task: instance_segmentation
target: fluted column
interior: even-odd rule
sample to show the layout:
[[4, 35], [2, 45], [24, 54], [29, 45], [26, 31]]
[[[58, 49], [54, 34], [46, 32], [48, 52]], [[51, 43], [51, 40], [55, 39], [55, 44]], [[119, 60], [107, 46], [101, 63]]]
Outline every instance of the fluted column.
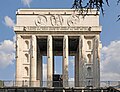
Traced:
[[53, 57], [52, 44], [52, 36], [50, 35], [48, 35], [47, 44], [47, 85], [48, 87], [52, 87], [53, 75]]
[[63, 74], [63, 87], [67, 87], [68, 85], [68, 55], [69, 51], [68, 50], [68, 37], [69, 36], [65, 35], [63, 41], [63, 66], [62, 70]]
[[31, 86], [34, 87], [35, 87], [37, 83], [36, 78], [37, 80], [37, 47], [36, 43], [37, 45], [37, 40], [35, 35], [32, 35], [32, 45], [31, 43], [32, 47], [31, 45], [32, 50], [31, 53], [32, 51], [31, 56]]

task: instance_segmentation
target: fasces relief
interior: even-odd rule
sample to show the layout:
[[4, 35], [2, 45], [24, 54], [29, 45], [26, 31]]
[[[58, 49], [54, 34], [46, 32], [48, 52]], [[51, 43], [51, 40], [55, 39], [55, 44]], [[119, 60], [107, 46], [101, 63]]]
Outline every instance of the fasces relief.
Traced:
[[68, 27], [69, 26], [73, 26], [78, 25], [79, 21], [80, 20], [78, 15], [74, 14], [70, 16], [67, 20]]
[[47, 20], [47, 18], [43, 15], [38, 15], [37, 19], [35, 21], [35, 25], [38, 26], [46, 26]]
[[51, 15], [50, 19], [52, 27], [53, 26], [62, 26], [63, 23], [63, 19], [61, 15]]
[[50, 17], [46, 17], [45, 15], [38, 15], [38, 16], [35, 21], [35, 25], [38, 26], [46, 26], [47, 25], [49, 21], [47, 20], [51, 20], [50, 21], [51, 26], [63, 26], [63, 23], [65, 22], [66, 25], [71, 26], [75, 26], [79, 24], [80, 20], [79, 16], [75, 14], [69, 15], [71, 16], [67, 18], [67, 21], [64, 21], [65, 19], [61, 16], [63, 15], [57, 14], [54, 14], [50, 15]]

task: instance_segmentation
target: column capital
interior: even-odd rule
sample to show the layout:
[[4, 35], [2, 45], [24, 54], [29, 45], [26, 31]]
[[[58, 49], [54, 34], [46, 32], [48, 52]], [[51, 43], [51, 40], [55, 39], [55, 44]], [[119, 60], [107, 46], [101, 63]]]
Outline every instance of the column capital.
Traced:
[[100, 40], [98, 39], [100, 39], [100, 35], [96, 35], [95, 38], [96, 39]]
[[49, 38], [53, 36], [49, 34], [48, 37]]
[[22, 38], [21, 35], [16, 35], [16, 38], [17, 40]]
[[32, 35], [32, 37], [31, 35], [32, 39], [36, 39], [36, 35]]
[[68, 38], [68, 35], [64, 35], [64, 38]]
[[80, 35], [79, 38], [84, 39], [84, 35]]

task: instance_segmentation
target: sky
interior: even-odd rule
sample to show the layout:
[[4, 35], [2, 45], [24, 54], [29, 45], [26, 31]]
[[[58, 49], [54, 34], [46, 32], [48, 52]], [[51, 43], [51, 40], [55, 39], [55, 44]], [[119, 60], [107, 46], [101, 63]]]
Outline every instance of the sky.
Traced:
[[[73, 0], [1, 0], [0, 7], [0, 80], [14, 80], [15, 78], [15, 47], [15, 34], [13, 30], [14, 25], [15, 27], [16, 19], [16, 11], [21, 8], [71, 8], [72, 6]], [[106, 5], [104, 7], [105, 13], [104, 17], [101, 12], [100, 17], [100, 25], [102, 26], [101, 39], [102, 44], [101, 55], [101, 69], [100, 67], [101, 73], [101, 80], [106, 81], [117, 81], [119, 80], [120, 82], [120, 21], [116, 22], [118, 18], [117, 16], [120, 14], [120, 5], [117, 5], [116, 0], [109, 0], [110, 6], [110, 7]], [[72, 80], [74, 75], [73, 74], [73, 65], [72, 61], [74, 60], [74, 57], [70, 57], [69, 62], [69, 67], [72, 68], [69, 72], [70, 76], [70, 80]], [[61, 73], [61, 69], [60, 71], [58, 68], [55, 68], [55, 72], [57, 73]], [[44, 67], [44, 71], [46, 71], [46, 62], [44, 62], [43, 67]], [[43, 57], [44, 60], [42, 61], [46, 61], [46, 57]], [[56, 62], [56, 66], [57, 64], [59, 62]], [[61, 58], [58, 59], [61, 61]]]

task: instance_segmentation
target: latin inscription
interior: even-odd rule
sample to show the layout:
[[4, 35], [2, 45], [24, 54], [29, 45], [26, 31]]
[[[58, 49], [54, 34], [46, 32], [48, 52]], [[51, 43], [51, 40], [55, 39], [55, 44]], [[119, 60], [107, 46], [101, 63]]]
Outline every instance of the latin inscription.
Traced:
[[68, 27], [70, 26], [66, 27], [51, 27], [53, 26], [47, 27], [48, 26], [44, 27], [42, 27], [36, 26], [38, 27], [34, 26], [27, 26], [26, 29], [26, 31], [57, 31], [55, 30], [60, 31], [88, 31], [89, 29], [89, 27]]

